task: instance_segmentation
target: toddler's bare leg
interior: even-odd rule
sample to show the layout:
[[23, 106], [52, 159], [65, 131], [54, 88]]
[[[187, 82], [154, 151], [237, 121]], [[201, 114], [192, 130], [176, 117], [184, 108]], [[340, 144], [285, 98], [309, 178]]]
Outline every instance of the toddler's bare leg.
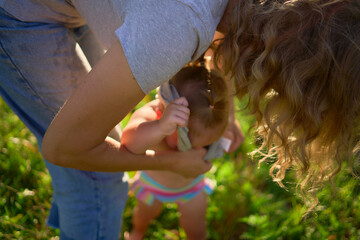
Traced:
[[206, 239], [206, 218], [207, 200], [207, 196], [203, 191], [194, 198], [188, 202], [182, 205], [179, 205], [178, 209], [181, 214], [180, 219], [180, 225], [185, 231], [187, 235], [187, 240], [201, 240]]
[[157, 217], [160, 213], [162, 209], [162, 203], [159, 201], [155, 199], [152, 205], [150, 206], [140, 201], [138, 201], [138, 203], [134, 210], [133, 217], [133, 228], [130, 234], [130, 239], [128, 240], [138, 240], [142, 239], [145, 234], [148, 227], [152, 220]]

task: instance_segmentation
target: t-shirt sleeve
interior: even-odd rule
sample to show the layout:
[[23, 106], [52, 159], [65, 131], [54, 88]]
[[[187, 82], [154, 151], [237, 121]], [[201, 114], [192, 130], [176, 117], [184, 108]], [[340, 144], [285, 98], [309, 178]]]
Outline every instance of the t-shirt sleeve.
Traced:
[[115, 32], [121, 43], [131, 69], [139, 85], [145, 93], [157, 87], [162, 83], [168, 80], [182, 68], [186, 64], [192, 60], [196, 59], [207, 49], [211, 42], [215, 28], [209, 28], [193, 9], [187, 5], [177, 1], [163, 0], [152, 0], [142, 1], [134, 0], [129, 2], [126, 13], [123, 25], [119, 28]]

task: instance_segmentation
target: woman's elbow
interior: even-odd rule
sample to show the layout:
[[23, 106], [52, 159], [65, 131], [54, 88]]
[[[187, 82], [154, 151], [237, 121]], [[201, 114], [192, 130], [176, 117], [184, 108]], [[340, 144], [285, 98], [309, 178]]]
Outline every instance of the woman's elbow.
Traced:
[[63, 156], [62, 151], [58, 149], [57, 144], [50, 138], [49, 138], [46, 133], [45, 135], [42, 142], [41, 152], [44, 159], [45, 159], [49, 162], [55, 165], [64, 166], [66, 165], [65, 157]]

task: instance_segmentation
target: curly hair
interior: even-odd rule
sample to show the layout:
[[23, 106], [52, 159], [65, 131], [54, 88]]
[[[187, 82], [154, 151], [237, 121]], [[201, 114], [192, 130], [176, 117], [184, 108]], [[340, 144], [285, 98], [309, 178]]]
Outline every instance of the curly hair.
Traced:
[[265, 161], [271, 156], [278, 156], [270, 169], [271, 177], [283, 187], [282, 181], [288, 169], [295, 168], [296, 175], [300, 178], [298, 184], [302, 194], [308, 196], [325, 180], [330, 179], [340, 171], [342, 163], [347, 160], [353, 164], [353, 155], [357, 149], [359, 127], [360, 93], [360, 0], [292, 0], [288, 1], [274, 0], [239, 0], [231, 15], [231, 29], [218, 44], [213, 60], [218, 64], [221, 60], [223, 72], [232, 74], [237, 97], [241, 98], [246, 95], [250, 98], [248, 107], [256, 117], [258, 133], [262, 136], [263, 142], [259, 152], [264, 148], [268, 148], [261, 161]]

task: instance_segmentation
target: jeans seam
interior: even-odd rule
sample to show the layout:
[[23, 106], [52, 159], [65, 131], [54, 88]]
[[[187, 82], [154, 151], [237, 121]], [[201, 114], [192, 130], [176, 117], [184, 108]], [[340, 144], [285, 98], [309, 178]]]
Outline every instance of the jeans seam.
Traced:
[[102, 205], [101, 202], [102, 201], [100, 192], [99, 183], [97, 178], [96, 173], [92, 173], [94, 178], [93, 180], [94, 182], [94, 187], [96, 206], [97, 216], [97, 231], [96, 240], [99, 240], [101, 236], [102, 221], [101, 220], [101, 209]]
[[51, 107], [50, 107], [44, 102], [42, 98], [33, 87], [23, 74], [20, 69], [15, 63], [11, 57], [6, 50], [3, 43], [0, 38], [0, 46], [2, 50], [8, 59], [7, 61], [9, 62], [19, 75], [26, 84], [26, 85], [31, 91], [34, 95], [34, 96], [38, 97], [39, 100], [44, 107], [48, 110], [54, 114], [56, 114]]

